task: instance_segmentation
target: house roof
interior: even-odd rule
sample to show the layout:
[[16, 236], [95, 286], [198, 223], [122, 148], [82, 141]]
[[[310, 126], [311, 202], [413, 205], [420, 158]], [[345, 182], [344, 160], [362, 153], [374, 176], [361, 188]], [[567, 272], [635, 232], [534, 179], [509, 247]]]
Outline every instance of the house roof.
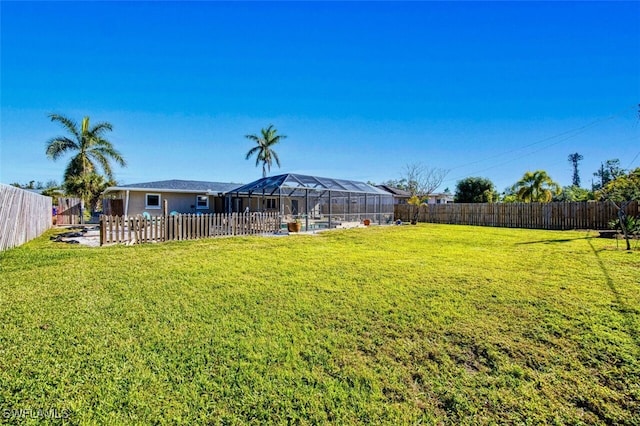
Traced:
[[190, 193], [194, 192], [214, 194], [224, 193], [236, 188], [239, 184], [235, 183], [231, 183], [185, 180], [175, 180], [170, 180], [149, 182], [129, 184], [119, 186], [109, 187], [104, 191], [105, 193], [124, 190], [137, 191], [179, 192], [183, 193], [187, 192]]
[[377, 187], [392, 194], [397, 197], [410, 197], [411, 193], [408, 191], [401, 189], [384, 185], [376, 185], [376, 187]]
[[388, 193], [376, 187], [362, 182], [349, 180], [320, 177], [296, 174], [289, 173], [270, 177], [266, 177], [234, 189], [229, 192], [247, 194], [258, 193], [273, 194], [277, 191], [282, 189], [293, 190], [305, 190], [351, 192], [375, 194], [380, 195], [389, 195]]

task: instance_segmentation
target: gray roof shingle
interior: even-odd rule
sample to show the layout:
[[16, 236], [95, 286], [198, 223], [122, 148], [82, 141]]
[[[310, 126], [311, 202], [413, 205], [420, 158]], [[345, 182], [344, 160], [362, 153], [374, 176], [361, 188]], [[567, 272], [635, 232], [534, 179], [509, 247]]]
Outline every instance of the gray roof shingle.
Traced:
[[380, 185], [376, 185], [377, 187], [386, 191], [396, 196], [401, 197], [410, 197], [411, 193], [408, 191], [401, 189], [382, 184]]
[[214, 182], [206, 181], [179, 180], [174, 179], [170, 180], [149, 182], [119, 185], [116, 188], [125, 189], [138, 189], [160, 189], [169, 191], [173, 190], [182, 191], [205, 192], [226, 192], [236, 188], [242, 184], [235, 183]]

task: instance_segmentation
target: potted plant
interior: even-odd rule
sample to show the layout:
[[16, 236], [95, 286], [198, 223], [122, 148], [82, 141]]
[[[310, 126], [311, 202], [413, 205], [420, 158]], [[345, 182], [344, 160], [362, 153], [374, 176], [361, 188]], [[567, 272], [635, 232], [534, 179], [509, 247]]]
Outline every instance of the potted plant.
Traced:
[[296, 218], [295, 221], [291, 222], [288, 222], [287, 227], [289, 232], [300, 232], [302, 227], [302, 223], [300, 219], [301, 218]]

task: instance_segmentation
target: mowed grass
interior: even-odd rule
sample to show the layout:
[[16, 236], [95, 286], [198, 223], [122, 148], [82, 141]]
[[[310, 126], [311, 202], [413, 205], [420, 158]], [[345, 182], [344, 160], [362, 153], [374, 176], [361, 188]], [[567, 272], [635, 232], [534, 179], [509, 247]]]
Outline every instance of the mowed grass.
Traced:
[[[617, 250], [615, 241], [599, 239], [589, 232], [557, 232], [423, 224], [416, 226], [375, 227], [278, 238], [250, 237], [93, 249], [48, 242], [48, 235], [0, 255], [0, 410], [64, 410], [72, 424], [496, 424], [640, 424], [640, 253]], [[37, 423], [43, 419], [23, 418], [19, 421]]]

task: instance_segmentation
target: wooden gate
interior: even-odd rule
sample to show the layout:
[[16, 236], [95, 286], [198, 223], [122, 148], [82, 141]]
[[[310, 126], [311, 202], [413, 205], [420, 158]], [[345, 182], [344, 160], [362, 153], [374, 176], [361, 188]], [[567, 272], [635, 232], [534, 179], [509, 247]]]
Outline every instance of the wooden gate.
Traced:
[[82, 216], [82, 200], [79, 198], [58, 198], [58, 202], [56, 224], [59, 225], [75, 225], [84, 223], [84, 219]]
[[124, 216], [124, 199], [103, 199], [103, 214], [109, 216]]

